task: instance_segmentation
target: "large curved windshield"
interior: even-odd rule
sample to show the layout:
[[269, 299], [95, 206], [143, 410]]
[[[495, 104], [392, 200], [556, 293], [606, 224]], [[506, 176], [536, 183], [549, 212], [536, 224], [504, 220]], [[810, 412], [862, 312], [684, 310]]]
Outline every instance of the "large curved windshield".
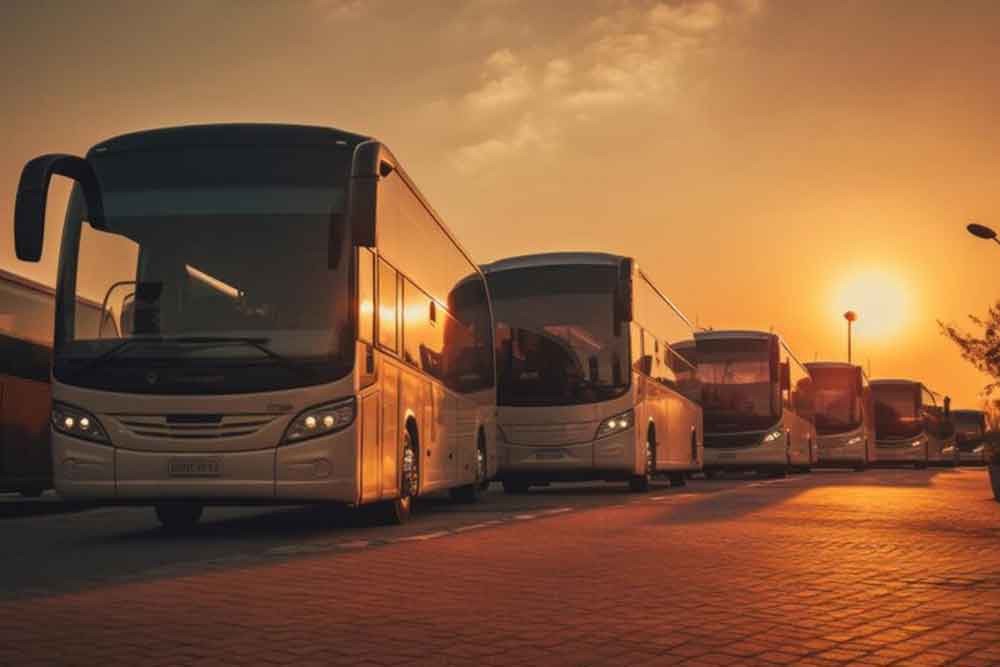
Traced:
[[[64, 239], [56, 343], [55, 374], [60, 381], [97, 388], [158, 393], [238, 393], [316, 384], [344, 376], [351, 368], [350, 241], [342, 213], [350, 152], [306, 147], [229, 147], [115, 153], [94, 159], [103, 192], [107, 227], [99, 230], [86, 222], [78, 194], [71, 203]], [[105, 315], [95, 325], [85, 323], [89, 314], [74, 304], [73, 296], [102, 304]]]
[[913, 384], [879, 384], [872, 387], [875, 409], [876, 438], [881, 439], [896, 439], [913, 437], [921, 433], [924, 425], [920, 412], [920, 388]]
[[705, 431], [713, 433], [749, 431], [765, 429], [775, 423], [781, 415], [777, 412], [776, 385], [772, 371], [772, 358], [770, 341], [766, 339], [746, 338], [698, 338], [696, 344], [697, 371], [702, 387]]
[[629, 380], [627, 327], [615, 325], [615, 295], [618, 269], [614, 266], [568, 265], [505, 270], [487, 274], [497, 325], [498, 404], [510, 406], [570, 405], [598, 402], [619, 396], [626, 390]]
[[833, 434], [853, 430], [861, 424], [861, 404], [858, 390], [859, 384], [858, 369], [842, 367], [822, 367], [812, 366], [810, 370], [813, 381], [816, 429], [820, 434]]

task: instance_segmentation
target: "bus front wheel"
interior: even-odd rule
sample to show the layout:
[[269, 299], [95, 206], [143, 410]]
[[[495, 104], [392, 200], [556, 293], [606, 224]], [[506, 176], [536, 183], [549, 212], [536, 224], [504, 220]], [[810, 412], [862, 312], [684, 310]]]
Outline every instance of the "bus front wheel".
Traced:
[[672, 487], [680, 487], [686, 485], [686, 474], [682, 471], [677, 471], [669, 473], [669, 482]]
[[475, 479], [471, 484], [456, 488], [450, 490], [450, 495], [453, 501], [463, 503], [473, 503], [478, 501], [488, 486], [487, 477], [487, 463], [485, 447], [481, 439], [477, 446], [475, 469]]
[[176, 532], [190, 529], [198, 523], [203, 513], [203, 506], [196, 503], [163, 503], [155, 506], [155, 514], [165, 530]]
[[641, 493], [648, 492], [653, 473], [655, 457], [655, 452], [652, 443], [647, 440], [645, 447], [645, 468], [643, 474], [632, 476], [629, 480], [629, 487], [632, 492]]
[[419, 487], [419, 459], [411, 430], [409, 426], [404, 432], [402, 462], [400, 474], [400, 493], [398, 498], [381, 503], [382, 517], [385, 523], [397, 525], [405, 524], [411, 516], [413, 498], [417, 495]]

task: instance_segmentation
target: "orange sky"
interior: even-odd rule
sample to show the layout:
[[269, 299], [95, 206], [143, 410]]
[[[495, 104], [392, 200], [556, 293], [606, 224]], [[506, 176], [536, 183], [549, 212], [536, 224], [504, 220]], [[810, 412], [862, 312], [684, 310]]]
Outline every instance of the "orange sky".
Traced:
[[[522, 253], [579, 248], [634, 254], [667, 294], [703, 326], [776, 328], [806, 360], [843, 356], [845, 345], [839, 287], [859, 274], [886, 274], [905, 289], [905, 320], [890, 335], [865, 328], [879, 314], [860, 311], [855, 356], [871, 362], [875, 376], [914, 376], [955, 397], [955, 405], [974, 405], [984, 381], [939, 334], [935, 319], [959, 322], [1000, 296], [1000, 248], [969, 237], [962, 228], [972, 216], [1000, 228], [1000, 39], [1000, 2], [744, 0], [677, 2], [580, 0], [543, 6], [529, 0], [412, 3], [390, 0], [316, 0], [298, 3], [178, 2], [138, 9], [130, 3], [18, 3], [0, 7], [3, 152], [0, 158], [0, 224], [9, 230], [17, 178], [24, 161], [42, 152], [78, 152], [116, 133], [163, 125], [223, 121], [270, 121], [324, 124], [376, 135], [388, 143], [473, 255], [480, 262]], [[51, 282], [58, 232], [50, 225], [44, 265], [23, 265], [14, 260], [11, 241], [0, 245], [0, 266]]]

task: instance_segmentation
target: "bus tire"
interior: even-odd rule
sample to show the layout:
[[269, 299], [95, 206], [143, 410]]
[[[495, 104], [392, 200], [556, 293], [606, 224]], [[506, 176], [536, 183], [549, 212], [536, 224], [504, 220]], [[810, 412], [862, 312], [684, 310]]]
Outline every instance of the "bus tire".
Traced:
[[183, 502], [163, 503], [155, 505], [155, 512], [158, 519], [164, 529], [173, 532], [179, 532], [189, 530], [199, 522], [204, 510], [203, 505], [197, 503]]
[[682, 471], [677, 471], [673, 472], [670, 472], [668, 476], [671, 487], [681, 487], [686, 485], [686, 474]]
[[473, 503], [477, 502], [485, 491], [488, 485], [487, 476], [487, 463], [485, 447], [481, 433], [477, 447], [475, 477], [473, 483], [464, 486], [451, 489], [449, 493], [451, 498], [454, 502], [465, 503]]
[[648, 437], [645, 446], [645, 470], [643, 474], [632, 476], [629, 480], [629, 490], [635, 493], [645, 493], [649, 491], [651, 479], [653, 474], [655, 458], [655, 449]]
[[506, 494], [516, 494], [525, 493], [530, 489], [530, 484], [522, 481], [508, 480], [503, 480], [502, 485], [503, 489]]
[[411, 518], [413, 498], [419, 493], [419, 459], [415, 433], [412, 424], [408, 423], [403, 434], [403, 445], [402, 462], [400, 472], [400, 493], [397, 498], [380, 503], [380, 512], [383, 523], [398, 525], [404, 524]]

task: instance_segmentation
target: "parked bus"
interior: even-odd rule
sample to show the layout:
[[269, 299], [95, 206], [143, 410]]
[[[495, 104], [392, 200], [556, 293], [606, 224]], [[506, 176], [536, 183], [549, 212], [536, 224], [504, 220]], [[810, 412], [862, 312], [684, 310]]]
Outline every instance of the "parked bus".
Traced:
[[873, 450], [875, 445], [874, 420], [874, 408], [871, 389], [863, 369], [859, 366], [841, 362], [810, 362], [805, 364], [811, 375], [813, 384], [815, 423], [817, 434], [818, 464], [829, 466], [848, 466], [862, 471], [874, 458]]
[[[54, 320], [55, 291], [50, 287], [0, 269], [0, 480], [0, 491], [17, 491], [26, 496], [35, 497], [52, 486], [52, 474], [49, 426], [51, 407], [50, 371]], [[100, 304], [80, 298], [78, 305], [82, 326], [96, 333], [100, 320]], [[113, 322], [106, 321], [106, 326], [113, 326]]]
[[935, 459], [940, 461], [949, 436], [949, 398], [939, 407], [936, 395], [918, 381], [905, 379], [881, 379], [871, 381], [875, 410], [875, 423], [876, 437], [875, 462], [886, 464], [912, 464], [918, 468], [926, 467], [931, 458], [930, 452], [935, 452]]
[[674, 368], [690, 364], [672, 348], [672, 343], [691, 336], [692, 324], [628, 257], [599, 253], [552, 253], [504, 259], [484, 266], [496, 314], [497, 334], [499, 465], [498, 476], [507, 492], [523, 492], [534, 484], [588, 480], [627, 481], [634, 492], [647, 491], [653, 475], [666, 474], [674, 485], [683, 485], [686, 473], [700, 469], [702, 461], [702, 418], [695, 391], [682, 392]]
[[[52, 440], [56, 488], [65, 498], [153, 506], [166, 527], [183, 527], [198, 521], [205, 505], [306, 502], [379, 503], [390, 521], [406, 521], [415, 496], [447, 489], [459, 500], [474, 500], [494, 472], [495, 392], [491, 309], [483, 275], [426, 202], [387, 147], [372, 138], [328, 128], [263, 124], [194, 126], [153, 130], [121, 136], [98, 144], [83, 158], [54, 155], [32, 159], [22, 173], [15, 214], [18, 257], [34, 262], [40, 258], [46, 189], [52, 173], [75, 179], [62, 238], [56, 298], [53, 380]], [[105, 329], [95, 335], [79, 327], [76, 295], [101, 300], [121, 325], [120, 335]]]
[[986, 416], [984, 412], [979, 410], [952, 410], [951, 416], [955, 431], [955, 437], [958, 463], [969, 465], [981, 465], [985, 464], [984, 455], [984, 437], [987, 431]]
[[680, 353], [693, 356], [701, 389], [705, 426], [705, 448], [704, 469], [709, 477], [724, 471], [755, 471], [759, 474], [782, 476], [793, 470], [806, 471], [819, 460], [813, 414], [811, 378], [808, 369], [799, 361], [785, 342], [777, 334], [757, 331], [718, 330], [695, 333], [694, 339], [680, 346]]

